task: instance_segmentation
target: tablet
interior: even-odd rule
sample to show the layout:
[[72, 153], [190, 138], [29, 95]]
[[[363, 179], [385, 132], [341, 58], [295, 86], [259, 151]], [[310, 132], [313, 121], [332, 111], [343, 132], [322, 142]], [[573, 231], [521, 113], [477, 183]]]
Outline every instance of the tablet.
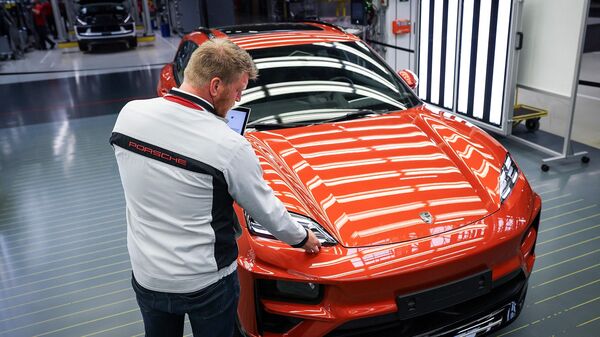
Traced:
[[245, 129], [249, 118], [250, 112], [250, 108], [238, 106], [239, 107], [232, 108], [226, 115], [227, 123], [231, 129], [240, 134], [240, 135], [244, 135]]

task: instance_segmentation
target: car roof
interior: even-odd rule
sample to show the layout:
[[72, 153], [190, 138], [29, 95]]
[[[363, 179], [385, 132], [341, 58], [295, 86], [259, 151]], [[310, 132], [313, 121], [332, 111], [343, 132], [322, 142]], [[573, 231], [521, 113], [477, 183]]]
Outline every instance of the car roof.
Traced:
[[200, 28], [193, 32], [186, 35], [185, 39], [188, 39], [200, 44], [209, 39], [217, 37], [223, 38], [227, 38], [241, 47], [247, 50], [281, 46], [307, 44], [321, 42], [330, 42], [353, 41], [360, 40], [354, 35], [347, 33], [342, 29], [334, 25], [328, 23], [312, 21], [304, 21], [302, 22], [268, 23], [227, 26], [210, 29], [206, 28]]

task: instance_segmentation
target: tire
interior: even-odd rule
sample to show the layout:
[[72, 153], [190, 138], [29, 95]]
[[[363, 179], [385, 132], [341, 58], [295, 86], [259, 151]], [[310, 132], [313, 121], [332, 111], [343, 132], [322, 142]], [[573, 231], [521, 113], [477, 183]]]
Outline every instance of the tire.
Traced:
[[531, 131], [535, 131], [539, 129], [540, 125], [539, 120], [539, 118], [534, 118], [526, 120], [526, 126], [527, 130]]
[[89, 51], [89, 47], [87, 43], [80, 41], [79, 40], [78, 44], [80, 51], [85, 52]]
[[130, 39], [128, 45], [129, 43], [129, 48], [133, 49], [137, 47], [138, 44], [137, 39], [138, 38], [133, 37], [135, 38]]
[[589, 163], [590, 159], [588, 156], [582, 156], [581, 159], [582, 163]]
[[546, 172], [551, 168], [546, 164], [542, 164], [541, 166], [541, 170], [544, 172]]

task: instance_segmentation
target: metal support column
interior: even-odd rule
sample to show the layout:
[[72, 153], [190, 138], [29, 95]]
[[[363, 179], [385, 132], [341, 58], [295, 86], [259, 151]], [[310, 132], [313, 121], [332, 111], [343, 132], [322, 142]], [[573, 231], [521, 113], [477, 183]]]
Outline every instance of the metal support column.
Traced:
[[67, 35], [65, 29], [64, 24], [61, 18], [60, 11], [58, 4], [58, 0], [51, 0], [53, 15], [58, 35], [58, 39], [61, 41], [67, 41]]
[[554, 161], [580, 157], [584, 163], [589, 161], [588, 153], [585, 151], [574, 153], [573, 152], [571, 141], [573, 122], [575, 112], [577, 95], [581, 66], [581, 58], [583, 51], [586, 32], [586, 26], [590, 5], [590, 0], [586, 0], [583, 8], [582, 19], [580, 25], [580, 39], [578, 43], [578, 55], [576, 60], [574, 76], [573, 77], [572, 87], [570, 99], [570, 110], [565, 137], [564, 136], [564, 141], [562, 154], [554, 157], [543, 159], [544, 164], [541, 167], [543, 171], [547, 171], [549, 167], [546, 163]]
[[76, 15], [74, 7], [73, 0], [65, 0], [65, 8], [67, 16], [69, 33], [68, 31], [67, 34], [67, 39], [71, 41], [71, 36], [70, 32], [74, 30], [75, 22]]
[[137, 26], [141, 21], [141, 17], [139, 14], [139, 12], [136, 0], [130, 0], [131, 13], [135, 23], [136, 23]]
[[144, 32], [144, 36], [147, 36], [152, 35], [152, 29], [150, 21], [150, 15], [149, 11], [148, 0], [142, 0], [143, 10]]

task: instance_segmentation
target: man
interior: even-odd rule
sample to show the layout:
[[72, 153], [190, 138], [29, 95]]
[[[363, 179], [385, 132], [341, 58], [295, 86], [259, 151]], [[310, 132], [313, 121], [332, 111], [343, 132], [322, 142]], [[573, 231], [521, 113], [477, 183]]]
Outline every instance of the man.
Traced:
[[192, 55], [184, 73], [184, 83], [164, 97], [130, 102], [120, 112], [111, 137], [125, 194], [129, 252], [133, 271], [132, 282], [144, 321], [146, 336], [183, 336], [184, 313], [188, 314], [195, 336], [232, 336], [235, 323], [239, 286], [236, 270], [237, 248], [235, 239], [233, 201], [237, 203], [280, 240], [311, 253], [319, 253], [320, 243], [312, 232], [295, 223], [263, 179], [259, 163], [248, 141], [228, 127], [224, 117], [246, 87], [249, 79], [257, 78], [257, 70], [249, 54], [225, 38], [204, 42]]
[[34, 23], [35, 29], [38, 39], [38, 49], [42, 50], [46, 50], [46, 42], [50, 45], [50, 49], [53, 49], [55, 47], [55, 43], [48, 36], [48, 31], [45, 13], [48, 11], [47, 9], [49, 5], [48, 3], [43, 3], [38, 0], [34, 0], [34, 5], [32, 9], [33, 13]]

